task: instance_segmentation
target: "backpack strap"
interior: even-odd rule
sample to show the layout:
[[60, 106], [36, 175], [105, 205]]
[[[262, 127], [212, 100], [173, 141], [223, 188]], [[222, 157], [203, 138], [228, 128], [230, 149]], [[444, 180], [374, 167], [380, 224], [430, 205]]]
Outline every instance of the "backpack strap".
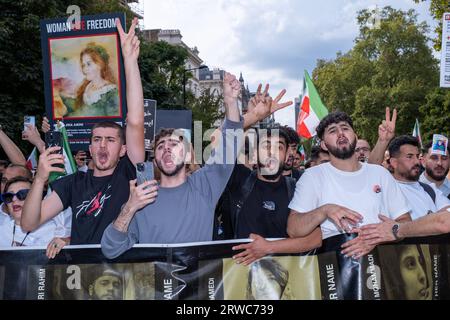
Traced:
[[236, 207], [234, 211], [236, 213], [230, 218], [235, 221], [232, 221], [234, 237], [236, 240], [237, 236], [237, 230], [239, 218], [240, 213], [245, 202], [251, 193], [253, 189], [257, 179], [257, 173], [255, 169], [245, 180], [241, 188], [240, 187], [240, 192], [239, 197], [236, 202]]
[[294, 195], [297, 181], [296, 179], [291, 177], [285, 176], [286, 184], [287, 188], [287, 192], [289, 201], [291, 201]]
[[433, 201], [434, 204], [436, 200], [436, 194], [434, 190], [430, 185], [420, 182], [419, 183], [422, 187], [432, 199]]

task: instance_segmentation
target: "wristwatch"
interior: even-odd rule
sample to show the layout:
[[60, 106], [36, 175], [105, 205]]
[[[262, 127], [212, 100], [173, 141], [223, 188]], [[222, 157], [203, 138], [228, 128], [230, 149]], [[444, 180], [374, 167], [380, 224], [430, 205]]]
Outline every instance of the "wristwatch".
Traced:
[[396, 240], [400, 240], [399, 236], [398, 238], [398, 233], [400, 225], [398, 224], [394, 224], [392, 227], [392, 232]]

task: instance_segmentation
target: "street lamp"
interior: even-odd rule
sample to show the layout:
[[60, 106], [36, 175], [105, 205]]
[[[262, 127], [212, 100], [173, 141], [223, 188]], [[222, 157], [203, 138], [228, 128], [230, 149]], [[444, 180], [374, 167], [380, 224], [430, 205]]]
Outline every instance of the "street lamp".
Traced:
[[205, 65], [201, 65], [200, 67], [195, 68], [185, 69], [183, 73], [183, 107], [186, 107], [186, 81], [187, 81], [186, 77], [186, 73], [191, 71], [198, 70], [206, 69], [209, 67]]

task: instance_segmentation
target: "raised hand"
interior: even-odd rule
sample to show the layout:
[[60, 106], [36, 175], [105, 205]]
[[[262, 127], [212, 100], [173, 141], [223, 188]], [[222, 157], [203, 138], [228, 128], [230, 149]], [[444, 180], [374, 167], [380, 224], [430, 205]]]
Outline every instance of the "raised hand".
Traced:
[[262, 88], [262, 83], [258, 87], [256, 95], [251, 100], [248, 107], [248, 112], [253, 112], [260, 121], [279, 110], [284, 108], [293, 104], [293, 102], [291, 101], [280, 103], [280, 101], [286, 93], [285, 89], [282, 90], [275, 99], [272, 99], [268, 93], [270, 87], [268, 83], [266, 86], [264, 92], [261, 92]]
[[39, 148], [45, 145], [37, 129], [34, 125], [30, 124], [26, 124], [26, 128], [22, 133], [22, 139], [28, 141], [35, 146]]
[[[39, 160], [38, 167], [36, 175], [36, 179], [39, 179], [45, 182], [47, 181], [51, 172], [65, 173], [64, 164], [64, 157], [62, 154], [54, 153], [58, 151], [62, 148], [56, 145], [55, 147], [51, 147], [45, 150], [45, 152], [40, 155]], [[63, 167], [58, 167], [54, 165], [60, 165]]]
[[45, 133], [51, 130], [50, 124], [48, 118], [44, 116], [42, 120], [41, 129], [42, 132]]
[[116, 23], [120, 39], [123, 57], [126, 61], [130, 60], [136, 62], [139, 55], [140, 47], [140, 42], [135, 34], [135, 30], [139, 20], [135, 17], [133, 20], [128, 33], [125, 32], [121, 24], [120, 19], [116, 19]]
[[127, 204], [133, 211], [137, 211], [152, 203], [156, 201], [156, 198], [158, 194], [158, 188], [157, 181], [153, 180], [154, 181], [147, 181], [136, 187], [136, 180], [132, 180], [130, 183], [130, 195]]
[[381, 125], [379, 126], [378, 135], [379, 135], [379, 139], [386, 142], [390, 142], [395, 136], [395, 130], [397, 118], [397, 111], [395, 108], [391, 120], [390, 109], [388, 106], [386, 109], [386, 113], [385, 120], [383, 120]]
[[240, 83], [235, 76], [227, 72], [225, 72], [224, 79], [224, 85], [223, 92], [225, 107], [233, 106], [236, 105], [237, 107], [237, 100], [240, 93], [241, 87]]

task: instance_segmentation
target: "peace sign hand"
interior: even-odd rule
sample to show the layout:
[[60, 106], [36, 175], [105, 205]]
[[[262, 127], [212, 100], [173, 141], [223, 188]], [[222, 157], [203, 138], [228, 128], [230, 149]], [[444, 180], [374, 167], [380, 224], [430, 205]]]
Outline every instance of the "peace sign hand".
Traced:
[[248, 107], [248, 111], [255, 113], [256, 117], [260, 121], [279, 110], [291, 105], [293, 102], [291, 101], [280, 103], [280, 101], [286, 93], [285, 89], [282, 90], [275, 99], [271, 98], [268, 93], [270, 85], [266, 84], [264, 92], [261, 93], [262, 87], [262, 83], [258, 87], [256, 95], [251, 99]]
[[386, 109], [386, 117], [385, 119], [379, 127], [378, 134], [379, 134], [379, 138], [381, 141], [390, 142], [395, 136], [395, 130], [397, 118], [397, 111], [395, 108], [391, 119], [390, 113], [390, 109], [388, 106]]
[[123, 57], [127, 61], [136, 61], [139, 55], [140, 47], [140, 42], [135, 34], [135, 30], [139, 20], [135, 17], [133, 20], [128, 33], [125, 32], [121, 24], [120, 19], [116, 18], [116, 23], [120, 39]]

